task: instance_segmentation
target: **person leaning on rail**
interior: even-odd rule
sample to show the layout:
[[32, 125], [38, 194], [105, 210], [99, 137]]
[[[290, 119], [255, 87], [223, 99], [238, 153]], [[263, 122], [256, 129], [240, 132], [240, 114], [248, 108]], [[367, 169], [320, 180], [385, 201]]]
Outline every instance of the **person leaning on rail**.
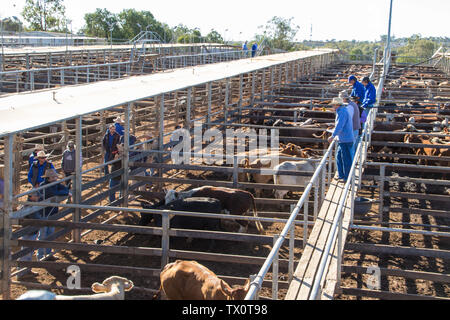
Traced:
[[352, 75], [348, 78], [348, 82], [352, 85], [352, 90], [350, 96], [351, 97], [355, 97], [355, 99], [357, 102], [358, 100], [357, 105], [360, 106], [364, 98], [364, 94], [365, 90], [364, 89], [364, 85], [358, 81], [356, 77], [353, 75]]
[[364, 77], [362, 81], [362, 83], [364, 86], [364, 98], [362, 102], [361, 103], [361, 107], [363, 111], [361, 115], [361, 123], [365, 123], [366, 120], [369, 112], [371, 108], [372, 108], [376, 101], [376, 89], [370, 80], [369, 77]]
[[353, 160], [351, 150], [354, 142], [353, 127], [352, 120], [346, 106], [344, 105], [344, 101], [340, 98], [333, 98], [331, 105], [336, 113], [335, 128], [333, 134], [328, 140], [330, 144], [337, 137], [338, 144], [337, 155], [336, 153], [338, 172], [338, 179], [342, 182], [346, 182], [348, 178]]
[[344, 90], [339, 93], [339, 97], [343, 99], [344, 103], [348, 105], [347, 108], [349, 112], [351, 115], [352, 123], [353, 127], [354, 143], [352, 147], [352, 158], [354, 157], [359, 134], [359, 131], [361, 127], [360, 118], [360, 114], [359, 109], [357, 105], [354, 101], [351, 101], [349, 96], [346, 90]]
[[[61, 201], [61, 198], [65, 198], [69, 197], [70, 199], [72, 195], [67, 187], [60, 183], [46, 188], [41, 191], [43, 201], [57, 196], [56, 201]], [[45, 173], [42, 177], [45, 179], [40, 186], [44, 186], [51, 183], [55, 182], [60, 178], [58, 174], [55, 169], [45, 170]], [[55, 229], [54, 227], [44, 227], [39, 230], [38, 240], [43, 240], [47, 239], [50, 235], [54, 233]], [[50, 206], [45, 208], [41, 219], [48, 220], [50, 216], [56, 215], [59, 211], [58, 206]], [[37, 255], [39, 261], [45, 257], [50, 260], [54, 260], [54, 258], [50, 256], [52, 249], [50, 248], [39, 248]]]

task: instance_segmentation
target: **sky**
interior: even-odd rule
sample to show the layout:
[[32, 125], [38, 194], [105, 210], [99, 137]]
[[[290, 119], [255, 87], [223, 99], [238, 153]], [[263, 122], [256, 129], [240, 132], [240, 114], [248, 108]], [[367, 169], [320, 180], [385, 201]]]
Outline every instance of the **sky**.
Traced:
[[[96, 8], [106, 8], [112, 12], [117, 13], [126, 8], [150, 11], [156, 19], [172, 27], [181, 23], [191, 28], [198, 27], [204, 36], [212, 29], [217, 30], [227, 41], [232, 40], [241, 41], [252, 38], [259, 31], [258, 27], [266, 24], [274, 15], [286, 18], [294, 17], [293, 23], [301, 27], [296, 37], [297, 41], [310, 40], [312, 27], [312, 40], [379, 40], [381, 34], [387, 34], [389, 7], [390, 0], [359, 1], [355, 0], [260, 0], [256, 1], [246, 0], [208, 0], [130, 0], [124, 1], [102, 0], [64, 0], [67, 17], [72, 20], [73, 31], [80, 29], [84, 23], [84, 13], [94, 12]], [[450, 36], [450, 0], [393, 0], [392, 34], [396, 37], [407, 37], [417, 33], [423, 36]], [[0, 9], [0, 18], [16, 15], [22, 20], [21, 13], [26, 0], [3, 0]]]

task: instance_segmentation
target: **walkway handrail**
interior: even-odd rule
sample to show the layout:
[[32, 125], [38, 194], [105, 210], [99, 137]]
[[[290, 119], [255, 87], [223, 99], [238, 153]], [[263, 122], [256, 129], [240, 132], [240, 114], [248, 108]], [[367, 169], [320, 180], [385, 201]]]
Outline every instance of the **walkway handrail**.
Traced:
[[[319, 298], [320, 293], [319, 289], [325, 275], [325, 269], [331, 253], [332, 246], [335, 242], [335, 236], [339, 225], [339, 232], [342, 232], [342, 227], [341, 223], [344, 205], [347, 201], [347, 196], [351, 186], [354, 186], [355, 173], [357, 164], [362, 155], [363, 144], [362, 142], [367, 136], [371, 134], [371, 129], [376, 112], [376, 110], [372, 109], [366, 122], [363, 133], [361, 137], [349, 175], [350, 179], [348, 179], [344, 187], [343, 194], [339, 203], [336, 216], [335, 216], [331, 230], [331, 235], [329, 236], [322, 256], [317, 275], [314, 280], [310, 297], [310, 299], [315, 299]], [[359, 165], [362, 166], [363, 159]], [[339, 251], [337, 255], [341, 255]]]
[[[322, 158], [310, 181], [306, 187], [301, 197], [297, 203], [285, 226], [274, 245], [270, 253], [266, 259], [263, 265], [255, 279], [251, 282], [249, 290], [244, 300], [254, 300], [258, 292], [262, 285], [264, 278], [272, 264], [282, 245], [285, 240], [288, 233], [291, 229], [294, 224], [295, 220], [304, 204], [308, 200], [310, 192], [315, 182], [318, 180], [323, 169], [326, 168], [326, 163], [330, 154], [334, 151], [335, 140], [330, 145], [327, 151]], [[303, 241], [307, 241], [304, 238]]]
[[[331, 236], [329, 236], [322, 256], [317, 274], [312, 285], [312, 290], [309, 299], [316, 299], [320, 298], [320, 287], [324, 280], [326, 274], [325, 270], [327, 263], [331, 256], [332, 245], [335, 243], [336, 232], [338, 231], [338, 248], [337, 257], [338, 261], [337, 265], [338, 271], [338, 284], [340, 279], [341, 257], [340, 249], [342, 245], [341, 241], [342, 227], [343, 211], [347, 198], [348, 193], [351, 186], [354, 193], [355, 187], [355, 171], [358, 163], [359, 169], [359, 183], [361, 183], [362, 175], [362, 168], [367, 156], [367, 150], [377, 112], [377, 108], [381, 99], [382, 90], [384, 86], [385, 79], [390, 65], [390, 52], [388, 52], [388, 57], [386, 65], [386, 69], [384, 69], [377, 88], [377, 101], [374, 108], [370, 110], [367, 120], [365, 124], [351, 168], [348, 179], [344, 187], [343, 194], [339, 203], [336, 216], [335, 216], [331, 230]], [[353, 196], [351, 200], [352, 216], [353, 216], [354, 199]]]

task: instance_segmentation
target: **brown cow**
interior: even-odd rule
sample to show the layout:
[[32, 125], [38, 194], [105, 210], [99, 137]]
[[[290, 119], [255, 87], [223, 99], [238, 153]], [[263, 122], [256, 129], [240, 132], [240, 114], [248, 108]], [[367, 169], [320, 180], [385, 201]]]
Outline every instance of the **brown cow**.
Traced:
[[168, 300], [244, 300], [245, 297], [250, 287], [250, 282], [248, 279], [243, 287], [232, 288], [223, 280], [217, 277], [217, 275], [206, 267], [195, 261], [185, 261], [177, 260], [176, 262], [166, 265], [160, 275], [161, 286], [158, 292], [154, 297], [155, 300], [161, 292], [164, 292]]
[[[432, 144], [430, 138], [422, 135], [418, 135], [406, 134], [404, 138], [404, 142], [410, 144], [408, 143], [423, 144]], [[434, 148], [420, 147], [418, 148], [414, 148], [415, 152], [416, 155], [427, 156], [433, 156], [434, 151], [435, 149]], [[417, 162], [420, 164], [431, 165], [430, 161], [426, 159], [421, 159]]]

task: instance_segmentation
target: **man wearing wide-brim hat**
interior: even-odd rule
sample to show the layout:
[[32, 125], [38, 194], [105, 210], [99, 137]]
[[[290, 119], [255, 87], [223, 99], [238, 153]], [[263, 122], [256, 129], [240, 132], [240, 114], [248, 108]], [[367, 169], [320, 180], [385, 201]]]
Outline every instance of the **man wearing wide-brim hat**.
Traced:
[[51, 169], [55, 169], [52, 163], [47, 159], [48, 155], [42, 150], [38, 152], [36, 156], [37, 160], [34, 160], [34, 161], [30, 168], [28, 175], [28, 180], [32, 185], [34, 187], [38, 187], [40, 183], [41, 183], [45, 180], [42, 177], [42, 176], [46, 170]]
[[331, 105], [336, 113], [335, 128], [332, 135], [328, 140], [330, 144], [336, 137], [338, 142], [338, 149], [336, 154], [338, 171], [338, 179], [346, 183], [352, 163], [352, 155], [351, 150], [354, 142], [353, 127], [352, 121], [342, 98], [333, 98]]
[[32, 152], [29, 157], [29, 166], [30, 168], [35, 160], [36, 160], [37, 154], [39, 151], [43, 151], [45, 150], [44, 145], [40, 144], [35, 144], [34, 150]]

